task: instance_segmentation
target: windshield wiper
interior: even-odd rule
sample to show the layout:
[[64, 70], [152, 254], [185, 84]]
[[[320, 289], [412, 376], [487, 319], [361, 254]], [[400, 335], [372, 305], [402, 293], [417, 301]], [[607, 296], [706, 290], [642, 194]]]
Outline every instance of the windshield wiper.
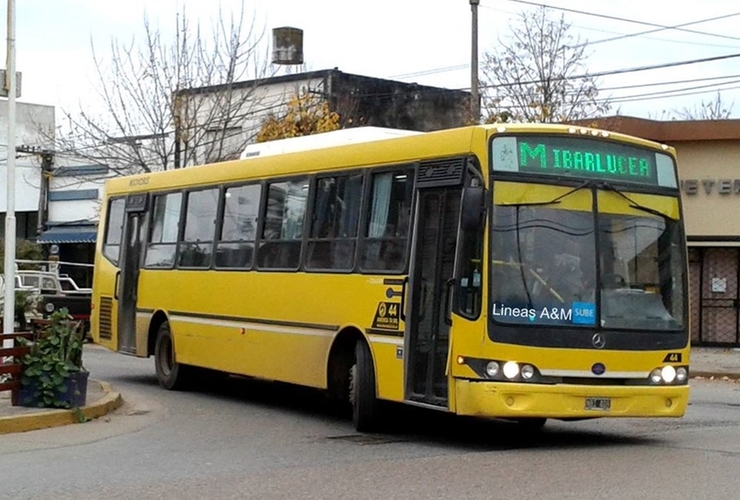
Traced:
[[556, 197], [549, 201], [534, 202], [512, 203], [505, 203], [497, 206], [507, 207], [538, 206], [552, 205], [555, 204], [559, 204], [562, 199], [586, 187], [591, 187], [591, 181], [584, 181], [583, 183], [569, 191], [563, 194]]
[[672, 222], [677, 222], [677, 220], [669, 216], [664, 213], [649, 207], [640, 204], [629, 197], [624, 192], [607, 182], [605, 181], [597, 184], [597, 188], [601, 188], [605, 190], [612, 191], [626, 200], [630, 203], [629, 207], [635, 209], [666, 219]]

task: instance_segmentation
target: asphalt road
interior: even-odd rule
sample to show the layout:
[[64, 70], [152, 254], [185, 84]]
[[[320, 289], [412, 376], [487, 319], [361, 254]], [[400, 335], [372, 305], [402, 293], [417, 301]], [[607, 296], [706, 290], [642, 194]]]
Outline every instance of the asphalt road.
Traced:
[[684, 419], [595, 420], [571, 423], [549, 422], [539, 436], [523, 435], [514, 424], [468, 420], [406, 407], [393, 408], [394, 424], [386, 434], [360, 435], [353, 430], [351, 422], [318, 393], [278, 384], [246, 380], [231, 380], [220, 387], [185, 393], [164, 391], [155, 384], [153, 361], [131, 358], [94, 347], [85, 352], [86, 363], [94, 378], [108, 381], [123, 394], [126, 404], [112, 415], [84, 424], [0, 437], [0, 499], [250, 499], [435, 499], [594, 499], [736, 499], [740, 458], [740, 384], [731, 382], [692, 381], [692, 402]]

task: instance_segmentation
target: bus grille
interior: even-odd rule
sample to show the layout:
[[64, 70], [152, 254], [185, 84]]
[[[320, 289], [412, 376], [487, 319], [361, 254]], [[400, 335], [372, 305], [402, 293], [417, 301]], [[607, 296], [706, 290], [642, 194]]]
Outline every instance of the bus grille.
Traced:
[[447, 186], [461, 185], [463, 180], [465, 157], [421, 162], [419, 169], [417, 180], [417, 184], [424, 187]]
[[112, 338], [112, 298], [108, 297], [101, 297], [99, 311], [99, 338], [109, 340]]
[[574, 377], [564, 377], [561, 382], [566, 384], [581, 385], [606, 386], [615, 386], [630, 385], [628, 381], [624, 379], [609, 378], [605, 379], [596, 378]]

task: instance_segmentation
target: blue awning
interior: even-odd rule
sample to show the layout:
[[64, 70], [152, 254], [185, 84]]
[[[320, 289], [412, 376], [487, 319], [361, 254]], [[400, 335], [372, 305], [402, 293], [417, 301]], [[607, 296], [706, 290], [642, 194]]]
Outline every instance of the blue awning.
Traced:
[[94, 225], [78, 225], [76, 226], [54, 226], [43, 232], [36, 241], [41, 244], [87, 243], [96, 243], [97, 227]]

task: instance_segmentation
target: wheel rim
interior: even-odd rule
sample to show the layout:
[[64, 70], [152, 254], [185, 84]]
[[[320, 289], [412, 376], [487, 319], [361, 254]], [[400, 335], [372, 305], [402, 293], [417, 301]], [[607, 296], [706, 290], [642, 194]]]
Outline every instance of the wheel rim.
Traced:
[[172, 343], [170, 337], [163, 337], [160, 344], [160, 349], [158, 358], [162, 373], [166, 376], [170, 375], [174, 363], [173, 356]]

